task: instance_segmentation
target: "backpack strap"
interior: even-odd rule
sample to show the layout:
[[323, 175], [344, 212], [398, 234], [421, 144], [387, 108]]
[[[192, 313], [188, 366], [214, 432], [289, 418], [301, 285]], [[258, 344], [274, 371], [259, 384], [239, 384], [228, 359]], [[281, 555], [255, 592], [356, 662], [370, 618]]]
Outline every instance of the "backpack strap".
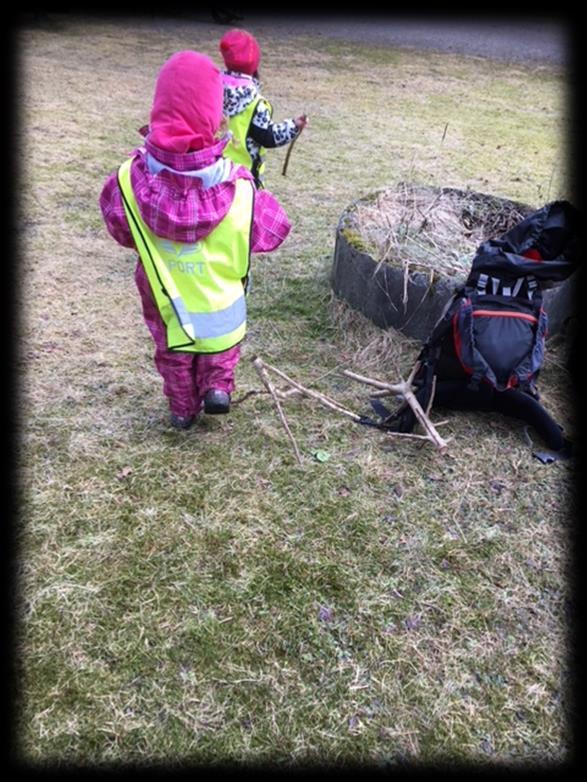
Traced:
[[534, 304], [539, 305], [542, 301], [542, 292], [537, 280], [533, 275], [528, 275], [525, 277], [527, 285], [527, 296], [530, 301]]
[[487, 286], [489, 279], [489, 275], [484, 273], [480, 273], [478, 277], [477, 282], [477, 293], [479, 296], [484, 295], [487, 291]]

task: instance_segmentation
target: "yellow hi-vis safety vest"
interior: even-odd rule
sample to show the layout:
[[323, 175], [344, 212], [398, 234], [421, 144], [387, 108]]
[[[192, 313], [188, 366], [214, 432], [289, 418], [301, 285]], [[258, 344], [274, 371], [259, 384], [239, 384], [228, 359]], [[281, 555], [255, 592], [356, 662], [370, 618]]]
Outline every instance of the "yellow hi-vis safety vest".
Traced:
[[156, 236], [141, 218], [131, 184], [130, 171], [132, 160], [128, 159], [119, 169], [118, 178], [127, 219], [159, 312], [166, 327], [168, 349], [177, 352], [213, 353], [225, 351], [240, 342], [246, 334], [246, 314], [245, 285], [250, 263], [250, 242], [253, 212], [254, 186], [249, 180], [237, 179], [233, 203], [223, 220], [205, 237], [194, 244], [175, 242]]
[[[261, 97], [250, 102], [246, 108], [240, 113], [232, 116], [228, 118], [228, 127], [232, 134], [232, 138], [225, 148], [224, 152], [224, 156], [236, 163], [244, 166], [251, 171], [257, 182], [260, 182], [265, 168], [264, 158], [267, 151], [265, 147], [259, 147], [259, 153], [260, 161], [254, 170], [254, 162], [247, 148], [246, 140], [253, 115]], [[265, 98], [261, 98], [269, 107], [270, 113], [272, 110], [271, 106]]]

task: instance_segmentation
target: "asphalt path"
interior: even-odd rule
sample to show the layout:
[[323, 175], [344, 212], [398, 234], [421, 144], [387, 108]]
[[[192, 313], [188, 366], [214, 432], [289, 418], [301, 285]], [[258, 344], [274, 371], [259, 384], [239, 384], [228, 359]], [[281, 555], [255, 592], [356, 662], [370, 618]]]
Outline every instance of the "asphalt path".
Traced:
[[528, 14], [487, 16], [471, 14], [467, 17], [454, 15], [415, 16], [386, 14], [351, 14], [257, 13], [250, 11], [237, 11], [241, 15], [222, 23], [214, 20], [212, 12], [205, 5], [173, 15], [167, 14], [149, 16], [138, 13], [126, 22], [138, 29], [186, 32], [192, 29], [195, 37], [199, 26], [217, 29], [219, 38], [231, 27], [240, 27], [263, 36], [267, 39], [309, 35], [359, 43], [419, 50], [431, 50], [492, 59], [515, 63], [548, 64], [569, 67], [572, 60], [572, 36], [579, 22], [571, 16], [551, 17]]
[[258, 32], [272, 32], [281, 36], [311, 34], [348, 41], [422, 50], [427, 49], [482, 57], [511, 62], [549, 63], [565, 66], [570, 61], [571, 29], [568, 20], [527, 16], [484, 18], [438, 17], [395, 17], [391, 15], [346, 16], [340, 15], [309, 16], [283, 15], [271, 16], [245, 13], [235, 26], [248, 27]]

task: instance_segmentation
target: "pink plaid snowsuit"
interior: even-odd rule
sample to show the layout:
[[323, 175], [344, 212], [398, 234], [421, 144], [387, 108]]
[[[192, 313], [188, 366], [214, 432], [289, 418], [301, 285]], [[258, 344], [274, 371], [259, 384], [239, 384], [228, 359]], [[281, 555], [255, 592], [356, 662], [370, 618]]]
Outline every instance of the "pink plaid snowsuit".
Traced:
[[[163, 66], [157, 84], [149, 131], [143, 147], [134, 150], [131, 171], [131, 184], [142, 218], [156, 235], [177, 242], [194, 243], [208, 235], [226, 215], [232, 203], [237, 178], [253, 178], [248, 170], [223, 158], [222, 153], [228, 139], [216, 143], [214, 136], [222, 116], [222, 86], [220, 73], [208, 58], [193, 52], [182, 52], [175, 55]], [[164, 381], [163, 390], [168, 399], [171, 413], [186, 418], [199, 414], [205, 393], [212, 388], [232, 393], [234, 386], [234, 371], [240, 357], [240, 345], [218, 354], [177, 353], [167, 350], [165, 327], [154, 301], [144, 267], [139, 258], [135, 272], [135, 279], [142, 303], [144, 318], [155, 343], [155, 364]], [[284, 241], [291, 227], [285, 212], [271, 193], [265, 190], [255, 193], [251, 243], [251, 252], [271, 252]], [[107, 229], [116, 241], [124, 247], [136, 248], [126, 217], [116, 171], [106, 179], [100, 198], [100, 205]]]

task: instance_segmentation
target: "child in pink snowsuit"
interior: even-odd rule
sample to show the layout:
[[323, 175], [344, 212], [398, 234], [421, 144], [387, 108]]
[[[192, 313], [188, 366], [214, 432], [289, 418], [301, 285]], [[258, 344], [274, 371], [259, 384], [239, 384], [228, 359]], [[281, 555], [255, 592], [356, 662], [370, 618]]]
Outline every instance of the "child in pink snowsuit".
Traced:
[[[218, 140], [223, 119], [223, 86], [220, 72], [208, 57], [193, 51], [182, 51], [173, 55], [162, 67], [157, 80], [148, 133], [143, 146], [133, 151], [129, 179], [138, 213], [130, 222], [146, 226], [163, 246], [172, 248], [177, 257], [209, 242], [222, 231], [222, 242], [214, 238], [214, 253], [224, 252], [224, 268], [230, 267], [230, 226], [237, 224], [228, 216], [237, 194], [249, 187], [237, 184], [239, 180], [250, 180], [253, 193], [249, 251], [266, 253], [275, 249], [284, 241], [291, 227], [286, 214], [272, 194], [267, 191], [254, 192], [252, 173], [222, 156], [229, 137]], [[203, 406], [206, 413], [227, 413], [234, 386], [234, 371], [240, 357], [240, 340], [222, 351], [182, 352], [181, 348], [169, 349], [167, 323], [162, 317], [163, 308], [145, 268], [146, 258], [144, 247], [139, 250], [129, 221], [128, 202], [119, 172], [114, 171], [106, 181], [99, 201], [108, 231], [120, 245], [137, 249], [140, 253], [135, 272], [135, 279], [142, 303], [144, 318], [155, 343], [155, 364], [164, 381], [163, 390], [168, 399], [172, 426], [188, 429]], [[186, 264], [168, 262], [166, 266], [199, 271], [188, 283], [180, 274], [182, 285], [204, 285], [201, 276], [212, 263]], [[201, 314], [195, 313], [194, 320], [197, 338]], [[244, 298], [239, 299], [239, 316], [243, 321]], [[235, 237], [234, 247], [243, 246]]]

